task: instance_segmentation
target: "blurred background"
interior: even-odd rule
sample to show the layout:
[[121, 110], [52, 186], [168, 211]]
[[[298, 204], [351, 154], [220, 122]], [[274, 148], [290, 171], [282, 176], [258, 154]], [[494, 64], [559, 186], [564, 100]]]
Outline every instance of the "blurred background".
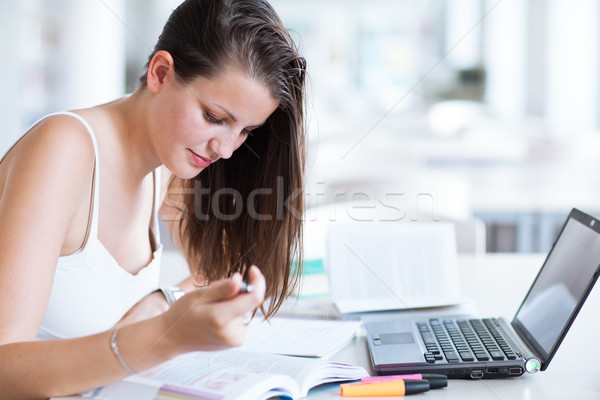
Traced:
[[[600, 216], [600, 181], [595, 175], [600, 169], [600, 98], [600, 3], [594, 0], [271, 0], [309, 63], [309, 158], [307, 168], [307, 218], [316, 218], [312, 210], [337, 201], [357, 201], [370, 204], [361, 210], [376, 208], [395, 213], [396, 220], [448, 219], [456, 221], [483, 221], [487, 252], [547, 252], [565, 216], [573, 206]], [[0, 2], [0, 31], [5, 43], [0, 72], [2, 77], [0, 153], [7, 151], [31, 123], [46, 113], [101, 104], [132, 91], [167, 17], [179, 0], [21, 0]]]

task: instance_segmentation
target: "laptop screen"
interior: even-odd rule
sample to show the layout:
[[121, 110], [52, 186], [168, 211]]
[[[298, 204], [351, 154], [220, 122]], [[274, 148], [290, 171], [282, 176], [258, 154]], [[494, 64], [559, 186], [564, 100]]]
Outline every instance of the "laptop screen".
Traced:
[[543, 364], [547, 364], [553, 355], [594, 284], [600, 261], [600, 222], [575, 209], [571, 213], [535, 281], [513, 320], [513, 326], [524, 335], [538, 351], [543, 349], [541, 356]]

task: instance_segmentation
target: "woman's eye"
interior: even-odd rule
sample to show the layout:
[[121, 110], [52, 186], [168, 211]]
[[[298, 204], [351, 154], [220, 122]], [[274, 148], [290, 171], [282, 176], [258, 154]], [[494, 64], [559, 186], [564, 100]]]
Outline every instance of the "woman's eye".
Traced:
[[217, 125], [221, 125], [225, 122], [224, 121], [214, 117], [208, 113], [205, 112], [205, 117], [208, 122]]

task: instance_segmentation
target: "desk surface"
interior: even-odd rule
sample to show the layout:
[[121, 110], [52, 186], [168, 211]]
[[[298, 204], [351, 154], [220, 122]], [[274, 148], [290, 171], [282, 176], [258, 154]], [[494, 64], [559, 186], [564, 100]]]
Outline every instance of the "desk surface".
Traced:
[[[598, 336], [592, 329], [600, 327], [600, 288], [596, 287], [592, 292], [560, 348], [546, 371], [532, 375], [528, 374], [515, 378], [488, 380], [450, 380], [448, 388], [429, 391], [421, 396], [432, 399], [484, 399], [507, 400], [568, 399], [600, 399], [600, 346], [591, 341]], [[481, 316], [502, 316], [511, 320], [545, 259], [542, 255], [493, 254], [482, 256], [460, 256], [459, 263], [462, 294], [470, 298]], [[345, 362], [364, 366], [373, 374], [370, 364], [369, 356], [364, 336], [358, 336], [353, 342], [332, 357], [333, 361]], [[339, 399], [339, 385], [332, 384], [311, 390], [309, 398], [314, 399]], [[393, 397], [373, 397], [372, 399], [390, 399]]]
[[[593, 331], [600, 326], [600, 288], [596, 287], [592, 292], [560, 348], [546, 371], [532, 375], [526, 374], [521, 377], [491, 380], [451, 380], [447, 388], [430, 391], [419, 396], [430, 399], [493, 400], [600, 399], [600, 345], [591, 342], [599, 335]], [[543, 255], [501, 254], [490, 254], [475, 256], [459, 256], [459, 269], [462, 294], [470, 299], [481, 316], [503, 316], [510, 320], [520, 304], [544, 260]], [[351, 343], [329, 358], [332, 361], [344, 362], [363, 366], [373, 374], [364, 335], [359, 335]], [[339, 384], [328, 384], [311, 390], [308, 397], [313, 400], [340, 399]], [[370, 318], [392, 318], [391, 313], [383, 313], [376, 317], [371, 315]], [[363, 397], [363, 399], [384, 400], [398, 397]], [[439, 309], [434, 312], [452, 313], [452, 309]], [[297, 307], [314, 307], [315, 305], [303, 303]]]

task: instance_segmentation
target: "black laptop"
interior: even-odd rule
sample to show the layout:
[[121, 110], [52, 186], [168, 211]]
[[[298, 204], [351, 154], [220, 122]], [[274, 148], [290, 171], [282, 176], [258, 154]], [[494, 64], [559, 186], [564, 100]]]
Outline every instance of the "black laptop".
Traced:
[[379, 374], [422, 373], [441, 373], [453, 378], [484, 378], [514, 376], [522, 375], [526, 371], [532, 373], [545, 370], [548, 366], [600, 274], [600, 221], [574, 208], [570, 213], [536, 278], [511, 323], [501, 318], [452, 318], [442, 317], [423, 320], [404, 319], [366, 324], [367, 340], [373, 366]]

